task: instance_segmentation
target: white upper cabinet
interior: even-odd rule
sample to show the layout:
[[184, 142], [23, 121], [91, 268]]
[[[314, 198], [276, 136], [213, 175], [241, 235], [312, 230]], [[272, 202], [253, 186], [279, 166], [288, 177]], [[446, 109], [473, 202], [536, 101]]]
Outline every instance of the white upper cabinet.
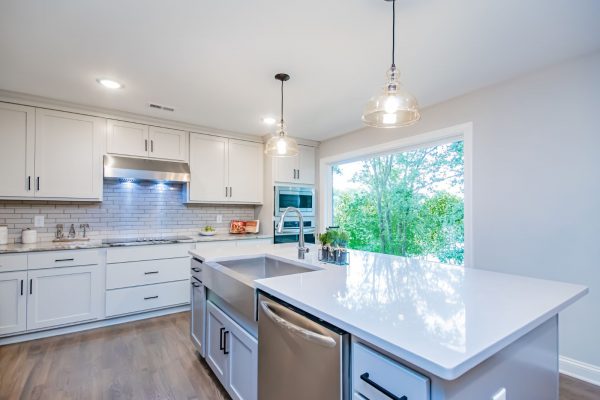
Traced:
[[149, 139], [150, 143], [149, 150], [149, 157], [163, 159], [184, 161], [186, 160], [187, 140], [188, 135], [187, 132], [178, 130], [149, 126]]
[[104, 149], [103, 145], [106, 126], [106, 119], [77, 114], [41, 109], [36, 109], [35, 150], [35, 181], [32, 185], [35, 189], [35, 197], [102, 200], [103, 171], [102, 170]]
[[292, 157], [274, 157], [273, 163], [274, 171], [274, 181], [284, 183], [309, 184], [315, 184], [315, 162], [316, 164], [315, 148], [309, 146], [299, 145], [299, 152], [298, 156]]
[[278, 182], [296, 182], [296, 173], [298, 166], [298, 161], [299, 155], [294, 157], [273, 157], [274, 169], [274, 180]]
[[193, 202], [222, 203], [248, 203], [255, 204], [262, 203], [263, 187], [263, 163], [262, 144], [251, 142], [195, 133], [190, 133], [190, 161], [191, 179], [188, 192], [188, 201]]
[[187, 161], [188, 133], [184, 131], [114, 120], [108, 120], [107, 152], [111, 154], [139, 157], [144, 157], [176, 161]]
[[114, 154], [135, 156], [144, 157], [148, 155], [148, 136], [149, 128], [145, 125], [113, 120], [108, 120], [107, 139], [107, 152]]
[[5, 103], [0, 103], [0, 172], [0, 197], [33, 197], [34, 153], [35, 127], [35, 108]]
[[229, 200], [242, 202], [261, 203], [263, 190], [263, 146], [259, 143], [229, 139]]
[[227, 138], [191, 133], [190, 136], [190, 161], [191, 181], [189, 185], [189, 200], [201, 202], [214, 202], [219, 203], [227, 201], [228, 154], [227, 149]]

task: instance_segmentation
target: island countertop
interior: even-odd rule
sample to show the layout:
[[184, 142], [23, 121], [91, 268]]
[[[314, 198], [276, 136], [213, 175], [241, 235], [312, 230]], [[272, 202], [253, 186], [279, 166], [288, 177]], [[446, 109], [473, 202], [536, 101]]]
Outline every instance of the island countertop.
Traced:
[[[344, 330], [351, 334], [443, 379], [450, 380], [455, 379], [554, 316], [588, 292], [585, 286], [441, 264], [394, 256], [351, 250], [349, 266], [338, 266], [322, 263], [317, 260], [316, 247], [312, 246], [303, 262], [322, 269], [313, 272], [256, 280], [256, 287]], [[189, 251], [193, 256], [208, 263], [264, 255], [297, 261], [296, 244], [280, 245], [261, 245], [229, 249], [202, 249]]]

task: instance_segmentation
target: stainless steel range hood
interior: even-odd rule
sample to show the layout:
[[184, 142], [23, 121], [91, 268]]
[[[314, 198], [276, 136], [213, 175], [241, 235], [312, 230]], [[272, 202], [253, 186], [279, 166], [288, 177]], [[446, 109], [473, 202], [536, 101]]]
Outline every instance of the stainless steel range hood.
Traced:
[[190, 182], [190, 169], [188, 163], [142, 159], [118, 156], [104, 155], [104, 178], [159, 181], [180, 182]]

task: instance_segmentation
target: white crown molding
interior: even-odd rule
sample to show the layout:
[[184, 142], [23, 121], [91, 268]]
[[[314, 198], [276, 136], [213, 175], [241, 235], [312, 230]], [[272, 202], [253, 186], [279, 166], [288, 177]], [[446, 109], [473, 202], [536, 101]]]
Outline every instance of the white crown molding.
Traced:
[[561, 373], [572, 377], [595, 385], [600, 386], [600, 367], [595, 365], [590, 364], [569, 358], [564, 356], [559, 356], [559, 369]]
[[187, 131], [212, 135], [232, 138], [257, 142], [262, 143], [264, 139], [262, 135], [252, 135], [224, 130], [167, 119], [127, 112], [118, 110], [96, 107], [27, 94], [0, 89], [0, 102], [4, 102], [68, 112], [124, 121]]

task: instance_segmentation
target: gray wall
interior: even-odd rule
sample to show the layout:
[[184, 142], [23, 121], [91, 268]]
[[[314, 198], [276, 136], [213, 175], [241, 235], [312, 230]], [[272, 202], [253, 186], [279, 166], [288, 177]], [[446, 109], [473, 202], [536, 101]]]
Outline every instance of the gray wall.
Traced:
[[[78, 230], [81, 223], [89, 223], [91, 228], [90, 237], [97, 238], [133, 236], [152, 236], [186, 234], [197, 234], [201, 227], [211, 225], [219, 231], [227, 232], [231, 219], [254, 219], [254, 206], [222, 205], [186, 205], [182, 203], [182, 184], [158, 184], [147, 182], [123, 183], [116, 181], [104, 181], [103, 203], [50, 202], [44, 201], [0, 201], [0, 225], [8, 225], [9, 233], [9, 242], [20, 242], [20, 235], [23, 228], [33, 227], [35, 215], [44, 215], [46, 227], [42, 228], [35, 228], [38, 232], [38, 240], [52, 240], [56, 224], [64, 224], [66, 231], [72, 222]], [[216, 224], [216, 216], [221, 214], [224, 222]]]
[[408, 136], [473, 121], [473, 203], [474, 265], [478, 268], [584, 284], [590, 287], [590, 294], [560, 316], [560, 335], [561, 355], [600, 366], [600, 234], [600, 52], [565, 63], [425, 109], [420, 123], [412, 127], [396, 130], [364, 129], [321, 143], [320, 156], [324, 158]]

